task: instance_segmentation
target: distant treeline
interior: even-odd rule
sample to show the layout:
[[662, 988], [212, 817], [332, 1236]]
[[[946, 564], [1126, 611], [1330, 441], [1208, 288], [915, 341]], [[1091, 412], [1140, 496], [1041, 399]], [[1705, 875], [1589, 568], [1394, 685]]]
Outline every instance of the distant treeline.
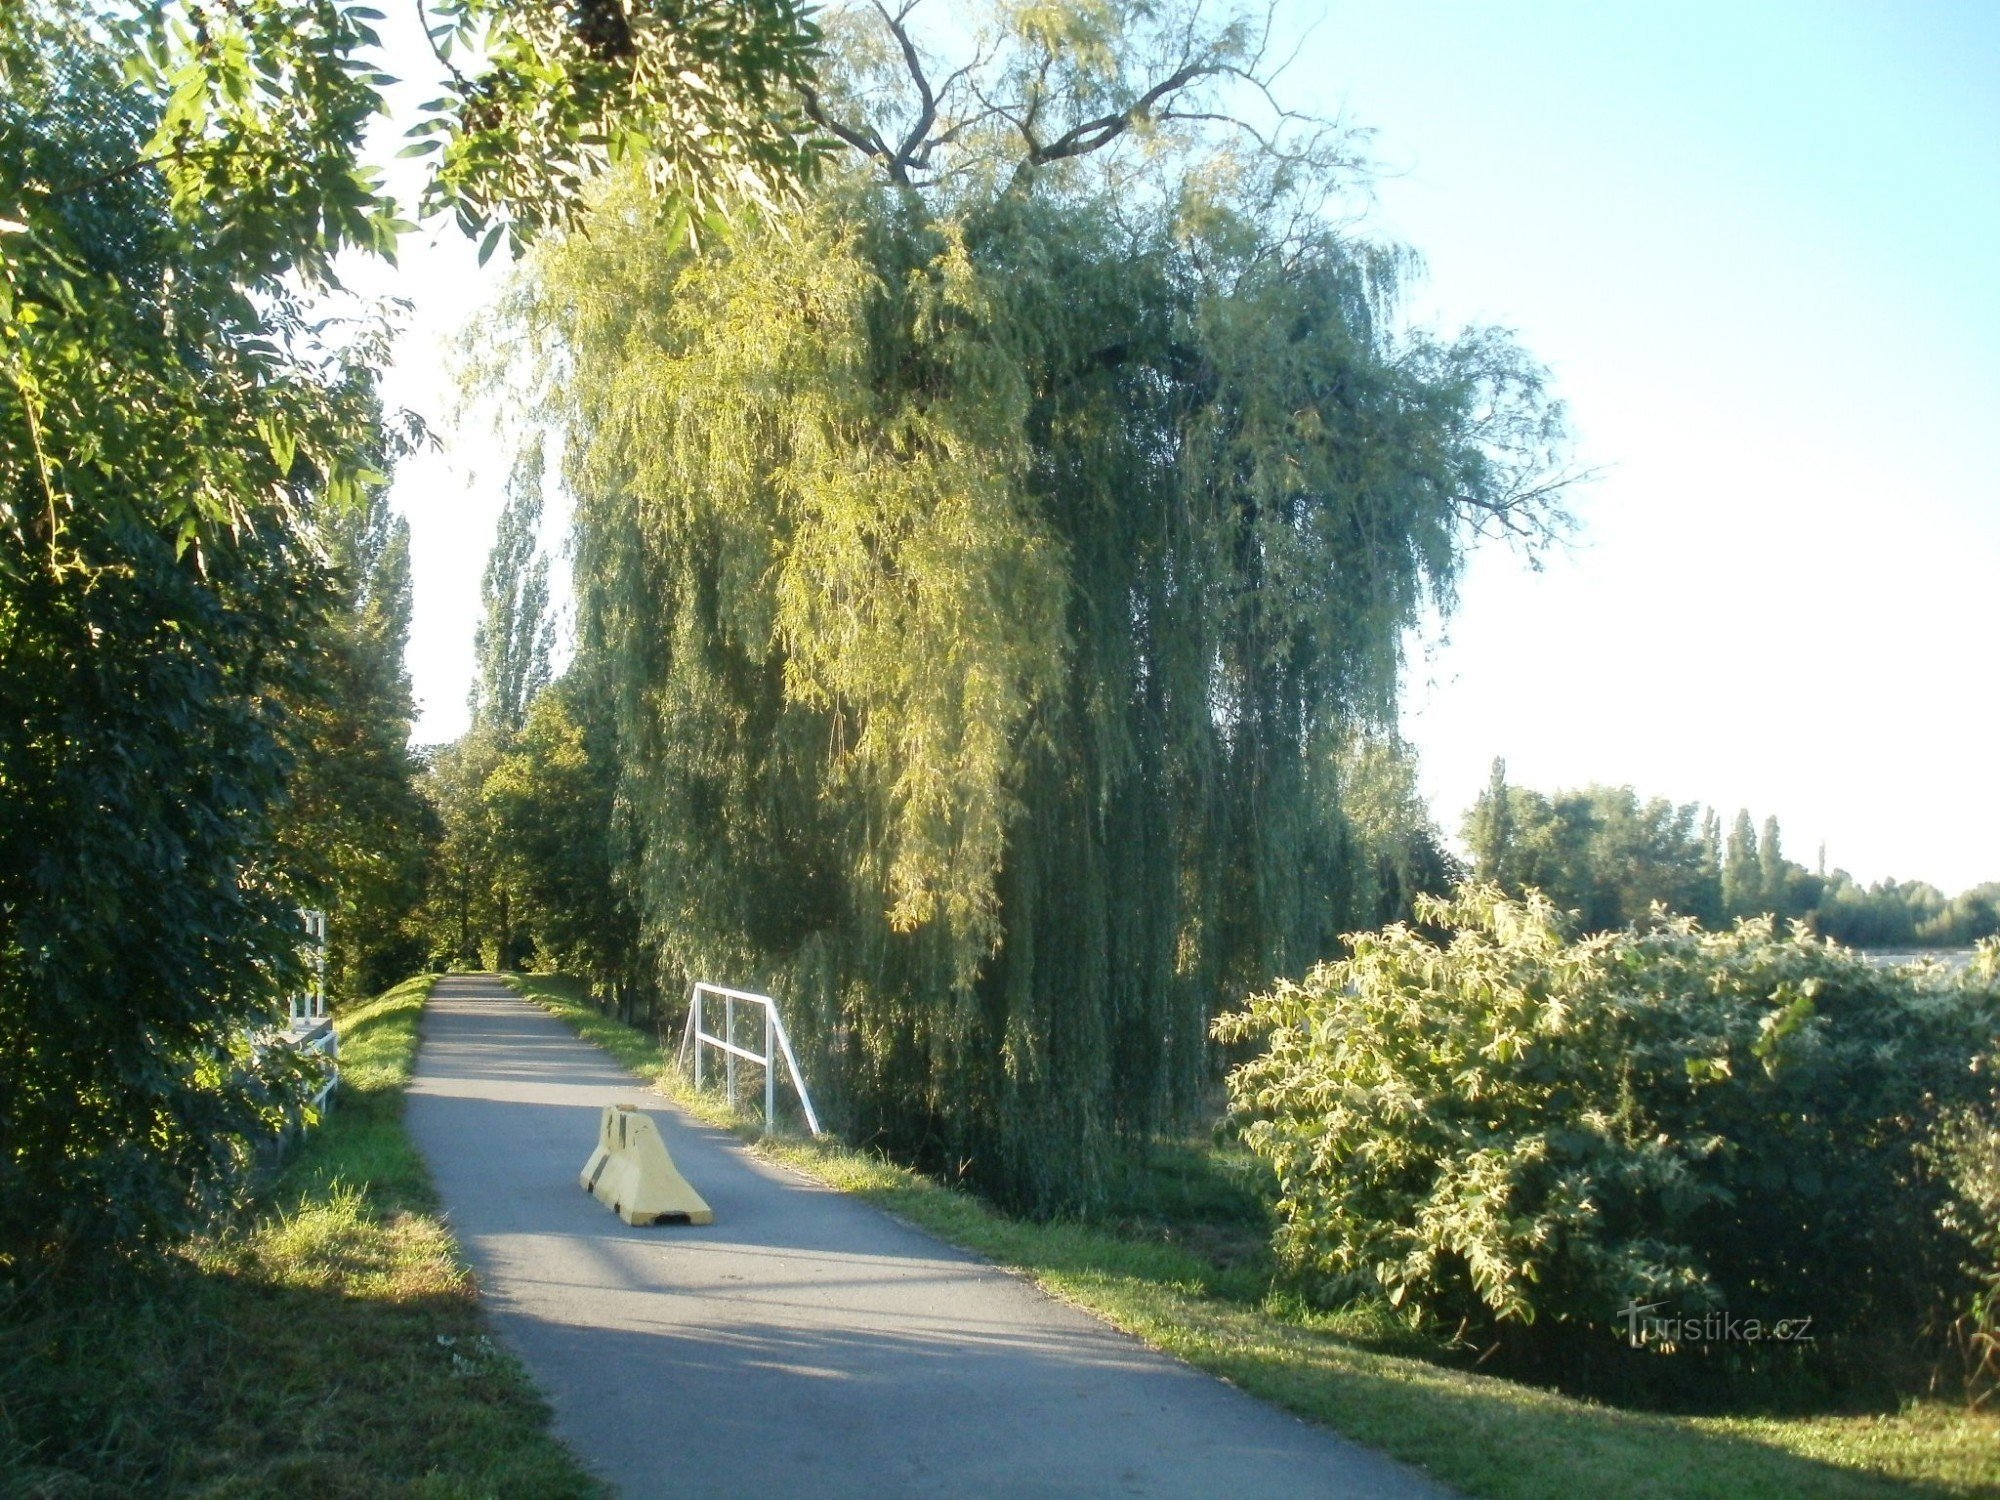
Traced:
[[1739, 811], [1725, 836], [1719, 812], [1699, 804], [1639, 798], [1633, 788], [1596, 785], [1550, 795], [1507, 783], [1504, 761], [1495, 760], [1489, 784], [1465, 819], [1463, 834], [1477, 878], [1496, 882], [1512, 893], [1538, 887], [1560, 906], [1579, 912], [1587, 931], [1612, 931], [1644, 917], [1655, 901], [1710, 926], [1761, 913], [1803, 922], [1824, 937], [1862, 948], [1956, 948], [2000, 932], [2000, 882], [1988, 882], [1950, 898], [1930, 883], [1887, 880], [1865, 886], [1843, 870], [1809, 869], [1784, 856], [1778, 819], [1765, 817], [1760, 832], [1747, 811]]

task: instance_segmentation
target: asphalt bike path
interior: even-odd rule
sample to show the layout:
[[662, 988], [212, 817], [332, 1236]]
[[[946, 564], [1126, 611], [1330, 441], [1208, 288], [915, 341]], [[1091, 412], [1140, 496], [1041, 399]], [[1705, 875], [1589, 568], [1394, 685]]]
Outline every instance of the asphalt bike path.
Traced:
[[[1045, 1295], [1033, 1286], [855, 1199], [759, 1159], [730, 1134], [691, 1121], [603, 1052], [493, 978], [442, 978], [426, 1010], [406, 1115], [502, 1340], [522, 1361], [555, 1411], [558, 1435], [623, 1496], [898, 1500], [902, 1497], [1285, 1497], [1442, 1497], [1445, 1492], [1413, 1471], [1255, 1400]], [[628, 1227], [578, 1185], [604, 1106], [622, 1101], [650, 1112], [682, 1173], [714, 1209], [714, 1225]]]

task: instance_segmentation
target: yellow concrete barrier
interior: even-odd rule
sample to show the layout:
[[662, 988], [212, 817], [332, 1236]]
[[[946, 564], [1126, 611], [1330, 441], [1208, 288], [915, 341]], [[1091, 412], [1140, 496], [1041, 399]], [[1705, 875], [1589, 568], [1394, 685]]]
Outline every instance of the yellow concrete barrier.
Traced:
[[580, 1175], [581, 1184], [628, 1224], [682, 1223], [704, 1225], [713, 1223], [713, 1211], [678, 1172], [652, 1119], [629, 1104], [615, 1104], [603, 1110], [598, 1144]]

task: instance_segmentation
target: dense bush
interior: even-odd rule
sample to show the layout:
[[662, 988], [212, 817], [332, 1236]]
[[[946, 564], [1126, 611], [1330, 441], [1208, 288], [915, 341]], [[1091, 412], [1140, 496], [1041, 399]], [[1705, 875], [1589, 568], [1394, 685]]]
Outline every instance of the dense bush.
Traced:
[[[2000, 1112], [1989, 1098], [1947, 1119], [1933, 1143], [1932, 1160], [1953, 1185], [1954, 1197], [1945, 1207], [1946, 1224], [1969, 1246], [1970, 1254], [1964, 1268], [1971, 1288], [1954, 1328], [1966, 1373], [1968, 1394], [1977, 1405], [2000, 1400]], [[1990, 986], [2000, 983], [2000, 938], [1982, 941], [1971, 965], [1972, 981]], [[1991, 1082], [2000, 1077], [2000, 1048], [1978, 1059], [1977, 1068]]]
[[1951, 1178], [1956, 1196], [1945, 1209], [1949, 1225], [1968, 1243], [1971, 1253], [1966, 1267], [1971, 1289], [1953, 1331], [1964, 1365], [1968, 1394], [1977, 1405], [2000, 1399], [2000, 1126], [1991, 1115], [1970, 1112], [1950, 1122], [1939, 1135], [1937, 1159]]
[[[1972, 1291], [1966, 1267], [1979, 1216], [1930, 1142], [1940, 1125], [1991, 1106], [1992, 1077], [1973, 1062], [1993, 1046], [1999, 1005], [1990, 961], [1967, 974], [1874, 967], [1847, 950], [1755, 920], [1710, 933], [1681, 918], [1573, 943], [1558, 912], [1537, 894], [1519, 903], [1483, 886], [1425, 906], [1424, 920], [1452, 934], [1442, 945], [1402, 925], [1354, 938], [1352, 955], [1260, 997], [1216, 1024], [1226, 1041], [1269, 1036], [1268, 1050], [1233, 1072], [1231, 1098], [1251, 1147], [1275, 1165], [1281, 1192], [1278, 1252], [1286, 1265], [1331, 1297], [1381, 1293], [1412, 1318], [1505, 1334], [1514, 1342], [1629, 1335], [1627, 1308], [1650, 1308], [1653, 1319], [1811, 1320], [1817, 1346], [1938, 1329]], [[1655, 1348], [1713, 1340], [1715, 1321], [1702, 1330], [1650, 1340]]]
[[116, 583], [96, 590], [43, 580], [0, 598], [0, 879], [0, 1284], [21, 1265], [84, 1244], [127, 1246], [180, 1234], [210, 1211], [247, 1159], [246, 1138], [269, 1132], [290, 1102], [278, 1053], [254, 1068], [245, 1031], [277, 1008], [297, 974], [293, 907], [260, 855], [286, 767], [270, 703], [293, 684], [302, 622], [270, 604], [297, 588], [284, 539], [249, 530], [236, 547], [211, 549], [205, 580], [174, 558], [172, 542], [141, 525], [92, 525], [78, 516], [68, 532], [81, 557]]
[[255, 1139], [284, 1121], [298, 1069], [278, 1053], [257, 1057], [246, 1034], [274, 1016], [297, 980], [298, 884], [275, 837], [308, 707], [328, 700], [324, 621], [336, 598], [308, 518], [357, 494], [379, 427], [371, 381], [344, 352], [317, 345], [282, 274], [287, 236], [319, 237], [319, 204], [302, 200], [280, 215], [233, 221], [219, 202], [198, 207], [152, 167], [189, 159], [148, 145], [195, 90], [183, 79], [164, 91], [134, 78], [135, 57], [103, 7], [52, 2], [0, 8], [0, 367], [0, 771], [0, 1286], [82, 1249], [171, 1242], [233, 1191]]

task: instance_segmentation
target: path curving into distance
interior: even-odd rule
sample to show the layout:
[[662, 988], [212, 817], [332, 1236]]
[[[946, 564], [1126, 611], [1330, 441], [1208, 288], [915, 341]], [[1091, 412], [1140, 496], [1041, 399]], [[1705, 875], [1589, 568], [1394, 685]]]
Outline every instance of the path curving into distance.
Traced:
[[[623, 1496], [900, 1500], [904, 1497], [1285, 1497], [1439, 1497], [1446, 1493], [1413, 1471], [1254, 1400], [860, 1201], [759, 1160], [730, 1135], [688, 1120], [603, 1052], [493, 978], [442, 978], [426, 1010], [406, 1116], [502, 1338], [554, 1406], [558, 1435]], [[716, 1212], [713, 1226], [627, 1227], [577, 1185], [604, 1105], [623, 1100], [652, 1113], [679, 1167]]]

